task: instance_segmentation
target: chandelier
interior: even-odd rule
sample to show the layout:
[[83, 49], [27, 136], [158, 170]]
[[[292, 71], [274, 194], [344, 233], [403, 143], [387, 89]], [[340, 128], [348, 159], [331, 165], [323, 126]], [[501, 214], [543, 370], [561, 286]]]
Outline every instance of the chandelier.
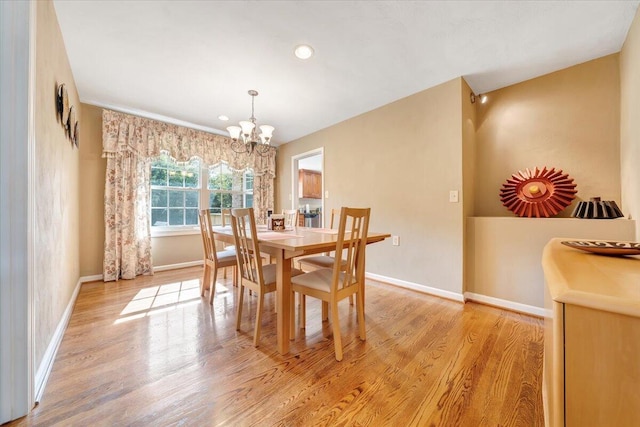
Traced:
[[259, 93], [255, 90], [249, 90], [248, 93], [252, 98], [251, 118], [247, 121], [240, 121], [238, 126], [230, 126], [226, 128], [229, 133], [232, 140], [231, 149], [238, 153], [256, 153], [260, 155], [266, 155], [270, 149], [270, 141], [275, 127], [267, 125], [259, 125], [260, 134], [257, 133], [256, 119], [254, 115], [254, 102], [255, 98]]

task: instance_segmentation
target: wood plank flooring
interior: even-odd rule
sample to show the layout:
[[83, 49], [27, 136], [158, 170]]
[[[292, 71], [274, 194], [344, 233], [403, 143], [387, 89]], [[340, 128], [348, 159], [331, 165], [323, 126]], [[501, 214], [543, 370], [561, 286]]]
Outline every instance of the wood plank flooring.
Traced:
[[219, 279], [213, 308], [198, 294], [202, 268], [195, 267], [114, 283], [92, 283], [83, 285], [42, 400], [29, 416], [9, 424], [13, 426], [368, 426], [543, 426], [541, 389], [543, 342], [543, 327], [540, 319], [472, 303], [462, 304], [368, 280], [366, 314], [367, 342], [358, 340], [355, 308], [343, 300], [340, 314], [345, 353], [343, 362], [335, 362], [330, 323], [320, 321], [320, 302], [307, 298], [307, 333], [298, 333], [289, 354], [281, 357], [276, 350], [274, 298], [267, 295], [261, 344], [257, 349], [251, 346], [256, 297], [246, 297], [242, 330], [235, 331], [235, 292], [230, 279]]

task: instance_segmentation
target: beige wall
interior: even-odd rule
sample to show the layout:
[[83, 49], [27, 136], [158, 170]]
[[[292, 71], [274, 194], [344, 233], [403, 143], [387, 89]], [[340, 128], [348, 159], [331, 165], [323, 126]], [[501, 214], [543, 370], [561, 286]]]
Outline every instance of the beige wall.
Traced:
[[462, 79], [458, 78], [361, 115], [279, 147], [276, 210], [290, 206], [289, 195], [291, 191], [291, 156], [324, 146], [324, 184], [331, 197], [325, 200], [325, 211], [343, 206], [372, 207], [370, 230], [389, 232], [400, 237], [400, 246], [393, 247], [390, 240], [370, 246], [367, 253], [367, 271], [373, 273], [423, 286], [433, 287], [459, 295], [462, 291], [463, 215], [462, 203], [448, 203], [449, 190], [462, 190], [462, 122], [461, 105]]
[[[620, 150], [622, 205], [623, 212], [636, 220], [640, 219], [640, 10], [639, 8], [628, 34], [620, 55], [621, 116], [620, 121]], [[636, 239], [640, 239], [640, 221], [636, 221], [637, 225], [636, 232]]]
[[[544, 276], [542, 266], [542, 254], [544, 246], [553, 238], [566, 238], [566, 240], [583, 240], [596, 239], [629, 241], [634, 235], [635, 222], [620, 218], [615, 220], [600, 220], [569, 218], [554, 218], [476, 217], [468, 219], [467, 245], [470, 251], [467, 261], [470, 286], [465, 290], [473, 294], [466, 297], [484, 302], [497, 303], [490, 299], [497, 299], [539, 309], [529, 313], [541, 315], [544, 307]], [[515, 305], [510, 306], [514, 309], [524, 309]]]
[[106, 167], [106, 159], [102, 158], [102, 135], [101, 122], [102, 108], [82, 103], [82, 114], [80, 150], [80, 203], [82, 212], [80, 216], [80, 276], [90, 276], [102, 274], [104, 245], [104, 190]]
[[152, 254], [154, 267], [163, 267], [181, 263], [202, 262], [203, 256], [203, 247], [201, 235], [199, 234], [158, 237], [152, 238]]
[[[620, 116], [619, 78], [618, 55], [614, 54], [489, 93], [487, 104], [478, 104], [476, 181], [475, 192], [475, 216], [513, 216], [511, 212], [501, 205], [499, 191], [504, 181], [519, 170], [536, 167], [556, 167], [569, 174], [577, 184], [577, 199], [584, 200], [597, 196], [620, 203], [620, 154], [619, 150]], [[569, 217], [573, 209], [573, 204], [558, 216]]]
[[78, 113], [77, 118], [82, 124], [82, 113], [76, 88], [52, 2], [37, 2], [36, 45], [35, 145], [35, 171], [34, 182], [35, 194], [34, 231], [35, 235], [34, 260], [34, 302], [33, 309], [35, 318], [34, 339], [35, 366], [39, 365], [68, 304], [79, 278], [79, 151], [73, 146], [56, 116], [55, 94], [57, 85], [63, 83], [67, 85], [70, 103]]

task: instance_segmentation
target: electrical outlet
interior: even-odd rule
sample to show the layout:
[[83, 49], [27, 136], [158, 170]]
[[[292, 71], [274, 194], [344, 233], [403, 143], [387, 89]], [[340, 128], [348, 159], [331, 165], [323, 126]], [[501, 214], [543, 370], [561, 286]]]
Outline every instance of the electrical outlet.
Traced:
[[329, 191], [327, 191], [329, 190], [325, 191], [325, 198], [328, 199], [329, 197]]
[[392, 242], [393, 246], [399, 246], [399, 236], [392, 236]]
[[458, 192], [457, 190], [451, 190], [449, 193], [449, 202], [453, 203], [457, 203], [459, 201]]

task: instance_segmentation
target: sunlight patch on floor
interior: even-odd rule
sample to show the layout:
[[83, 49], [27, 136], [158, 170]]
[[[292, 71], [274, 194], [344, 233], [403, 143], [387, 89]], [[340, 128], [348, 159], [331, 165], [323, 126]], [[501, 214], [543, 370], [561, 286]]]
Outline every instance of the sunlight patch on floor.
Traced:
[[[163, 285], [147, 287], [139, 290], [136, 294], [120, 313], [121, 317], [114, 322], [114, 325], [128, 321], [139, 319], [153, 315], [163, 313], [199, 303], [201, 299], [199, 285], [199, 279], [193, 279]], [[230, 291], [223, 285], [217, 283], [216, 288], [217, 293], [226, 292]]]

